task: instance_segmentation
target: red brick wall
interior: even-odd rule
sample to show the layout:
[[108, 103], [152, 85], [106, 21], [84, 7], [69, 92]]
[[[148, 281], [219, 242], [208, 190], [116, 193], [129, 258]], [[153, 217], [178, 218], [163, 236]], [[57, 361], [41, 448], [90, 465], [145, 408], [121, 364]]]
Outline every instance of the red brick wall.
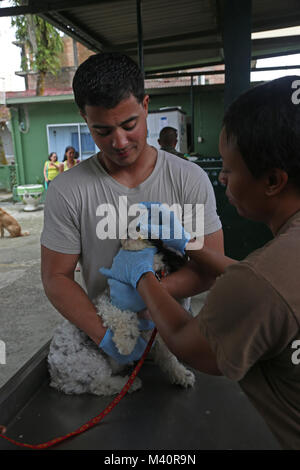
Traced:
[[[59, 73], [55, 76], [51, 74], [46, 74], [45, 87], [47, 89], [52, 88], [56, 88], [60, 90], [69, 89], [72, 87], [72, 82], [74, 74], [76, 69], [75, 65], [73, 45], [73, 39], [67, 36], [63, 37], [64, 50], [60, 55], [61, 69]], [[79, 65], [94, 53], [81, 44], [77, 42], [77, 51], [78, 63]], [[29, 90], [36, 90], [37, 75], [28, 73], [27, 77]]]

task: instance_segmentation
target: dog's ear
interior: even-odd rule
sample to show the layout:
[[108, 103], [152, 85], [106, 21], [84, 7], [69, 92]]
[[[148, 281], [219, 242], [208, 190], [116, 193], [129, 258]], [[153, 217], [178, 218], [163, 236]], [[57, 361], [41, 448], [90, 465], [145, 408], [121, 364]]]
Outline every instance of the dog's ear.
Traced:
[[163, 261], [166, 266], [168, 266], [169, 272], [171, 273], [175, 272], [185, 265], [188, 260], [188, 256], [184, 255], [183, 256], [172, 251], [164, 247], [162, 251], [163, 257]]
[[159, 239], [149, 239], [149, 240], [153, 246], [157, 248], [159, 252], [160, 251], [162, 250], [164, 246], [162, 241]]

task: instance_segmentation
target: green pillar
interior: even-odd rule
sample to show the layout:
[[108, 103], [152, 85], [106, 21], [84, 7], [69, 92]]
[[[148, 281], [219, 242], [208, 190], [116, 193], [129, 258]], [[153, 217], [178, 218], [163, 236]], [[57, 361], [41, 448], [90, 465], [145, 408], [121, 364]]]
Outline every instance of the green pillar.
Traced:
[[11, 112], [12, 134], [13, 141], [14, 153], [16, 168], [17, 180], [17, 184], [20, 185], [25, 184], [25, 175], [23, 155], [22, 141], [21, 134], [19, 128], [19, 117], [18, 108], [12, 107], [10, 108]]
[[[222, 2], [223, 10], [223, 37], [225, 68], [225, 81], [224, 104], [225, 110], [242, 93], [250, 87], [251, 51], [251, 0], [225, 0]], [[223, 227], [225, 244], [225, 253], [230, 257], [240, 260], [245, 258], [248, 254], [264, 245], [267, 242], [272, 239], [272, 234], [266, 225], [258, 222], [254, 222], [238, 215], [237, 210], [228, 202], [224, 188], [219, 188], [217, 195], [217, 205]]]
[[225, 81], [224, 104], [225, 109], [242, 93], [247, 90], [250, 86], [251, 56], [251, 12], [252, 0], [223, 0], [223, 41], [225, 69]]

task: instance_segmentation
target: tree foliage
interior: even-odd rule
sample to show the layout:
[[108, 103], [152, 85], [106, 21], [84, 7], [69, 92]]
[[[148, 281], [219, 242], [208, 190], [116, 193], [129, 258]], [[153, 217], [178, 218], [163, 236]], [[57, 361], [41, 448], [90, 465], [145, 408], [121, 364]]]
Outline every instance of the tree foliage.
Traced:
[[2, 139], [2, 137], [0, 134], [0, 164], [3, 165], [8, 163], [6, 159], [4, 147]]
[[37, 95], [42, 95], [44, 91], [44, 84], [46, 72], [56, 75], [60, 68], [60, 58], [59, 56], [63, 49], [63, 42], [57, 30], [50, 24], [43, 19], [36, 15], [22, 15], [12, 18], [12, 25], [16, 27], [16, 39], [24, 45], [24, 52], [21, 65], [23, 71], [27, 72], [32, 71], [38, 73], [37, 88]]

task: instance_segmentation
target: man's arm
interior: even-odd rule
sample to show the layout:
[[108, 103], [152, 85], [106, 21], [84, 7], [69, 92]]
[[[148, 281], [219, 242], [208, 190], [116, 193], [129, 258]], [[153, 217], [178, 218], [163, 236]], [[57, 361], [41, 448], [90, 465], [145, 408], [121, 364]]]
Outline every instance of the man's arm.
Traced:
[[66, 318], [72, 323], [82, 330], [83, 330], [98, 346], [105, 334], [106, 330], [103, 326], [100, 317], [97, 315], [95, 307], [79, 284], [74, 281], [74, 271], [80, 255], [64, 254], [50, 250], [43, 246], [41, 248], [41, 268], [42, 280], [45, 292], [48, 298], [55, 308]]
[[[216, 278], [215, 272], [208, 272], [205, 263], [201, 263], [192, 251], [187, 252], [190, 258], [190, 260], [185, 266], [175, 273], [168, 276], [162, 280], [163, 285], [172, 296], [178, 299], [193, 296], [205, 291], [209, 290], [214, 283]], [[204, 247], [217, 253], [224, 256], [224, 243], [223, 230], [221, 229], [204, 237]]]
[[216, 358], [207, 341], [203, 336], [197, 323], [197, 319], [194, 318], [179, 305], [177, 301], [171, 297], [162, 284], [158, 282], [153, 273], [149, 272], [142, 276], [137, 285], [137, 290], [143, 299], [160, 334], [170, 350], [181, 360], [198, 370], [205, 373], [213, 375], [222, 375], [218, 368]]

